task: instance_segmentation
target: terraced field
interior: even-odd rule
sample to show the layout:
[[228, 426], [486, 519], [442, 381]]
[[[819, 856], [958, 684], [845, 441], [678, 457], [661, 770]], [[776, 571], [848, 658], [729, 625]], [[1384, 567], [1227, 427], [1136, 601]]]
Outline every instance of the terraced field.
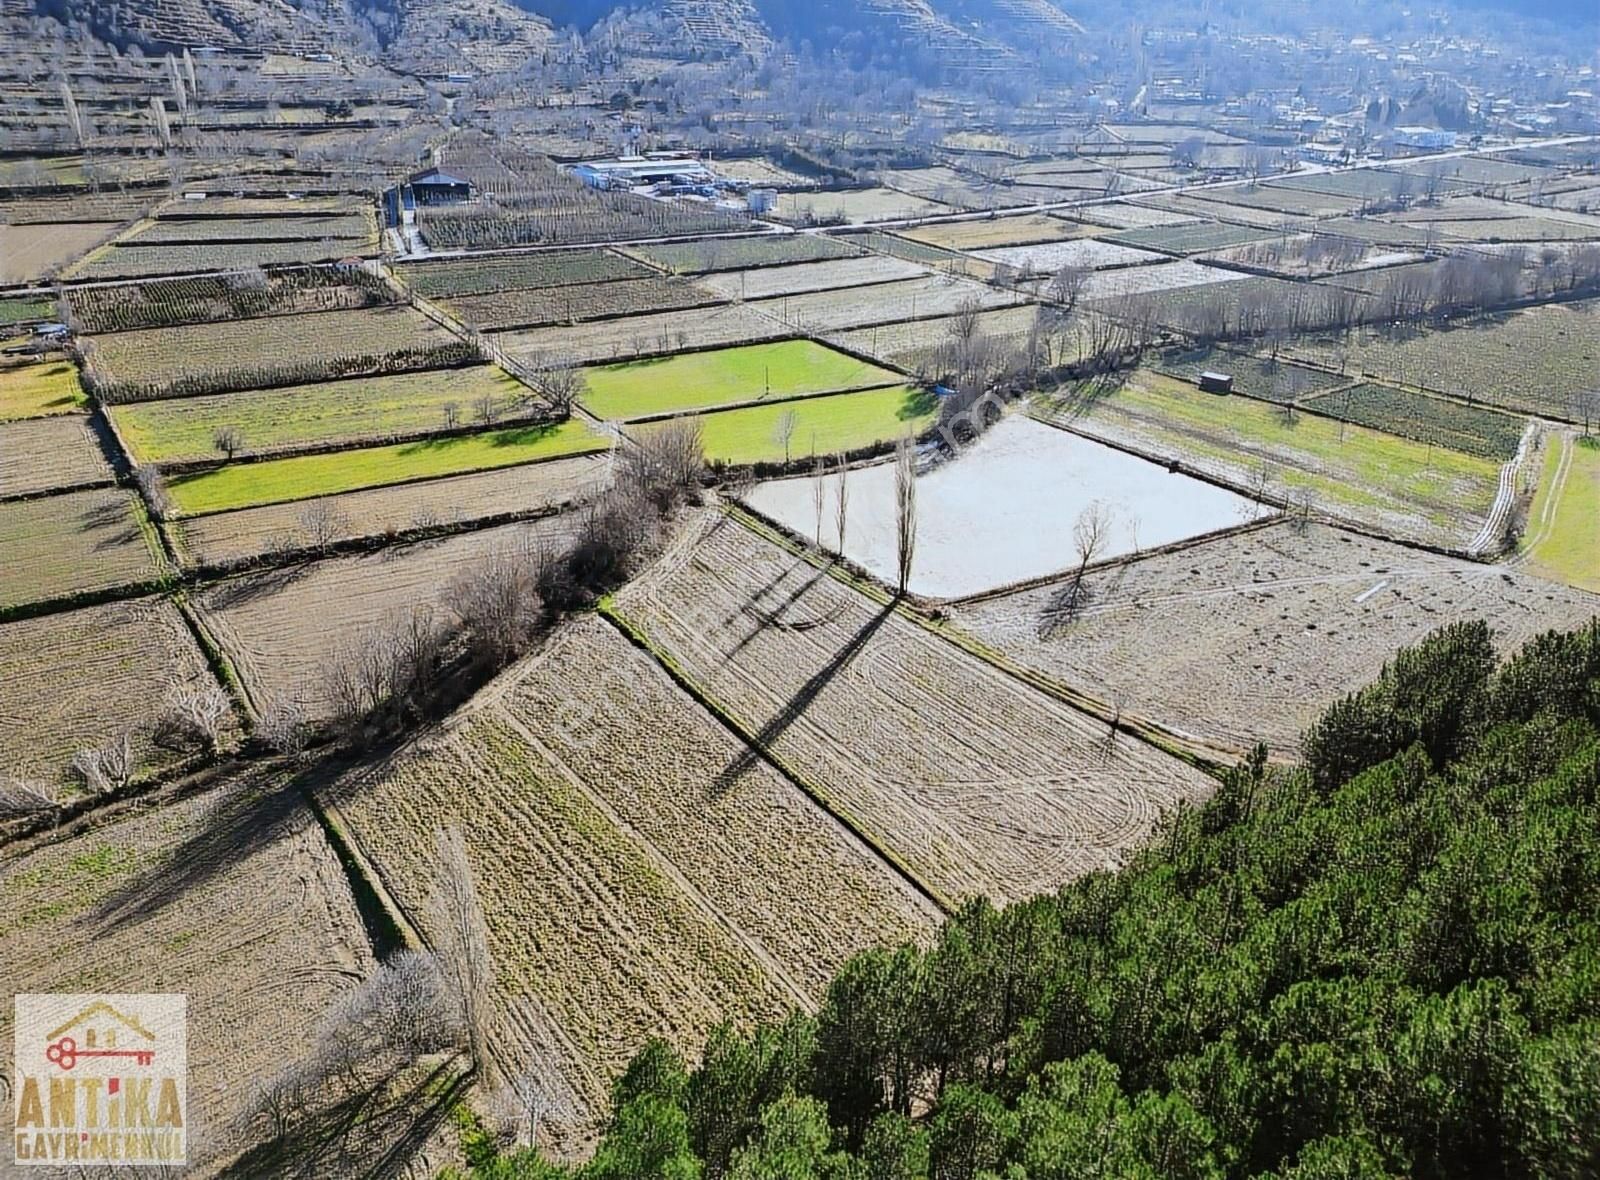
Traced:
[[32, 602], [150, 581], [168, 572], [156, 539], [137, 498], [120, 488], [105, 488], [0, 504], [0, 610]]
[[725, 272], [698, 279], [699, 286], [725, 299], [762, 299], [780, 295], [791, 295], [917, 278], [927, 273], [924, 268], [903, 260], [877, 255]]
[[76, 367], [70, 360], [44, 359], [40, 361], [0, 365], [0, 422], [18, 419], [68, 413], [82, 407], [85, 399], [78, 380]]
[[269, 452], [313, 444], [379, 439], [388, 436], [448, 428], [447, 407], [454, 407], [456, 420], [461, 426], [479, 420], [484, 399], [489, 398], [496, 418], [528, 413], [539, 406], [528, 389], [496, 366], [477, 366], [314, 383], [271, 389], [140, 402], [110, 407], [109, 414], [134, 457], [142, 463], [219, 457], [213, 438], [219, 429], [231, 426], [242, 436], [242, 453]]
[[766, 764], [746, 759], [746, 749], [616, 631], [593, 616], [567, 624], [546, 649], [455, 721], [443, 735], [414, 747], [377, 772], [328, 792], [364, 853], [379, 866], [400, 904], [418, 913], [429, 879], [427, 831], [456, 824], [481, 856], [475, 868], [489, 918], [499, 981], [496, 1038], [507, 1061], [542, 1059], [581, 1107], [599, 1107], [616, 1072], [649, 1035], [663, 1035], [689, 1053], [697, 1052], [714, 1021], [775, 1014], [790, 1005], [814, 1006], [829, 971], [855, 950], [928, 934], [935, 911], [865, 847]]
[[789, 234], [759, 237], [717, 238], [694, 242], [655, 244], [628, 247], [622, 252], [674, 274], [700, 274], [760, 267], [820, 261], [858, 256], [860, 251], [845, 239], [814, 234]]
[[0, 424], [0, 497], [24, 495], [108, 482], [114, 477], [88, 417], [74, 414], [35, 418]]
[[1497, 492], [1500, 463], [1310, 415], [1287, 415], [1277, 407], [1242, 398], [1219, 397], [1148, 370], [1139, 370], [1124, 384], [1112, 390], [1085, 389], [1042, 413], [1072, 428], [1163, 460], [1174, 460], [1242, 489], [1265, 486], [1274, 497], [1307, 497], [1317, 509], [1381, 529], [1392, 535], [1464, 548], [1484, 524]]
[[306, 499], [365, 488], [510, 466], [606, 449], [610, 442], [577, 418], [552, 425], [531, 425], [380, 446], [228, 465], [173, 477], [169, 482], [170, 497], [180, 512], [192, 515]]
[[[705, 457], [713, 463], [736, 465], [781, 462], [817, 455], [828, 456], [895, 441], [909, 434], [916, 435], [932, 426], [937, 417], [937, 402], [931, 392], [907, 386], [887, 387], [805, 398], [787, 402], [698, 414]], [[629, 431], [644, 434], [661, 426], [644, 422]]]
[[1554, 433], [1547, 435], [1542, 477], [1530, 508], [1516, 563], [1535, 574], [1600, 594], [1600, 547], [1595, 544], [1600, 528], [1600, 447], [1593, 436], [1572, 437]]
[[260, 557], [281, 547], [306, 548], [360, 538], [386, 537], [402, 531], [519, 514], [534, 514], [565, 507], [586, 497], [603, 484], [609, 473], [608, 456], [588, 455], [516, 466], [188, 518], [175, 523], [179, 550], [186, 564], [223, 565]]
[[756, 308], [780, 322], [813, 332], [824, 332], [954, 314], [969, 306], [981, 309], [1015, 305], [1024, 301], [1021, 296], [971, 282], [940, 276], [878, 285], [771, 298], [743, 307]]
[[[7, 986], [34, 992], [181, 992], [187, 995], [188, 1112], [190, 1128], [229, 1126], [246, 1113], [264, 1056], [298, 1059], [311, 1052], [315, 1031], [327, 1007], [375, 968], [360, 917], [338, 861], [298, 791], [285, 787], [283, 772], [250, 771], [215, 789], [125, 812], [99, 827], [37, 844], [0, 861], [0, 940], [5, 946]], [[13, 1013], [10, 1004], [0, 1016], [0, 1035], [11, 1040]], [[426, 1094], [409, 1095], [408, 1114], [424, 1109]], [[312, 1161], [330, 1174], [337, 1169], [330, 1159]], [[385, 1136], [402, 1134], [390, 1124]]]
[[806, 340], [791, 340], [769, 344], [705, 351], [588, 369], [582, 403], [593, 413], [605, 419], [626, 420], [683, 410], [900, 383], [900, 375]]
[[1287, 522], [1090, 572], [1078, 613], [1066, 613], [1066, 581], [953, 607], [952, 624], [1034, 670], [1104, 700], [1117, 700], [1127, 713], [1240, 754], [1262, 739], [1281, 755], [1297, 754], [1301, 731], [1337, 698], [1372, 681], [1396, 649], [1452, 622], [1487, 619], [1502, 650], [1512, 650], [1547, 629], [1577, 627], [1600, 611], [1600, 599], [1489, 565], [1458, 560], [1314, 524], [1303, 528]]
[[[134, 395], [155, 396], [187, 379], [192, 386], [198, 379], [213, 387], [184, 392], [217, 392], [258, 387], [280, 373], [307, 378], [338, 375], [341, 362], [366, 369], [415, 357], [420, 361], [435, 351], [466, 348], [453, 334], [409, 307], [395, 306], [260, 318], [122, 332], [88, 338], [85, 343], [86, 362], [104, 386]], [[136, 400], [136, 396], [118, 396], [112, 400]]]
[[573, 525], [558, 515], [535, 522], [504, 525], [439, 540], [417, 542], [368, 554], [324, 559], [280, 569], [246, 574], [208, 586], [190, 599], [197, 612], [234, 665], [258, 708], [277, 700], [298, 701], [312, 717], [326, 716], [325, 669], [339, 650], [356, 645], [406, 611], [425, 608], [440, 610], [452, 581], [475, 562], [496, 554], [518, 554], [569, 540]]
[[1525, 419], [1367, 382], [1305, 400], [1302, 404], [1309, 409], [1403, 437], [1504, 462], [1516, 454], [1526, 426]]
[[[177, 609], [165, 598], [144, 598], [73, 610], [0, 625], [0, 774], [10, 773], [53, 784], [68, 782], [71, 757], [79, 748], [100, 746], [124, 726], [142, 728], [157, 716], [170, 690], [213, 683], [205, 660]], [[136, 751], [141, 771], [154, 771], [174, 762], [178, 756], [140, 737]]]
[[489, 331], [573, 323], [589, 320], [709, 306], [722, 301], [721, 295], [684, 282], [651, 277], [594, 284], [570, 284], [454, 297], [443, 305], [467, 324], [480, 330]]
[[464, 258], [399, 264], [394, 268], [403, 283], [424, 297], [446, 299], [498, 291], [540, 288], [651, 277], [652, 271], [637, 261], [610, 250], [584, 249]]
[[534, 366], [550, 358], [584, 364], [757, 342], [797, 334], [774, 318], [740, 303], [702, 309], [693, 314], [665, 313], [591, 322], [575, 326], [555, 326], [496, 334], [490, 338], [512, 358]]
[[[1129, 739], [1107, 744], [1103, 725], [1035, 693], [726, 518], [707, 517], [692, 538], [618, 595], [619, 610], [755, 735], [935, 891], [949, 898], [981, 892], [1001, 900], [1029, 896], [1090, 870], [1116, 863], [1151, 830], [1162, 810], [1206, 795], [1210, 780], [1185, 765]], [[984, 741], [970, 741], [972, 703], [982, 702]]]
[[[1514, 313], [1459, 322], [1444, 330], [1422, 329], [1389, 334], [1369, 332], [1339, 347], [1350, 370], [1400, 384], [1436, 389], [1488, 405], [1516, 411], [1575, 418], [1574, 395], [1595, 387], [1595, 375], [1600, 363], [1600, 302], [1545, 306]], [[1335, 349], [1320, 342], [1296, 343], [1294, 352], [1328, 364]]]

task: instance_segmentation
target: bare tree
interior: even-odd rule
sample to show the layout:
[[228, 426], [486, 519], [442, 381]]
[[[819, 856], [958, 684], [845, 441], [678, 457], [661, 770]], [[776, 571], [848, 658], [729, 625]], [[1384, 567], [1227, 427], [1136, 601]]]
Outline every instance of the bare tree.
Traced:
[[125, 729], [99, 747], [79, 749], [72, 758], [71, 767], [92, 794], [101, 794], [123, 787], [131, 780], [135, 767], [135, 757], [132, 731]]
[[529, 649], [537, 635], [542, 616], [542, 600], [538, 589], [542, 558], [534, 555], [498, 552], [458, 575], [446, 590], [446, 601], [460, 619], [467, 634], [473, 659], [485, 668], [496, 669], [506, 666]]
[[1057, 303], [1065, 314], [1070, 315], [1075, 309], [1080, 299], [1090, 273], [1087, 268], [1072, 264], [1066, 264], [1057, 270], [1049, 284], [1048, 296]]
[[1585, 437], [1591, 435], [1595, 420], [1600, 417], [1600, 386], [1577, 391], [1572, 397], [1574, 418], [1581, 420]]
[[319, 552], [326, 553], [336, 541], [351, 531], [352, 526], [348, 516], [341, 511], [328, 499], [314, 501], [301, 511], [298, 517], [299, 526], [308, 543]]
[[475, 403], [475, 411], [480, 422], [485, 425], [492, 425], [497, 421], [500, 415], [499, 407], [492, 393], [485, 392]]
[[221, 426], [214, 431], [212, 440], [214, 448], [224, 453], [230, 462], [240, 450], [244, 449], [245, 443], [243, 433], [235, 426]]
[[903, 597], [906, 592], [913, 564], [917, 526], [916, 511], [915, 450], [912, 438], [906, 437], [897, 444], [895, 465], [897, 568], [897, 594]]
[[489, 933], [469, 861], [465, 841], [458, 830], [452, 827], [437, 834], [437, 876], [427, 905], [428, 925], [439, 967], [464, 1021], [466, 1040], [475, 1069], [486, 1082], [494, 1066], [488, 1050], [492, 1017], [493, 966], [489, 943]]
[[458, 425], [460, 408], [458, 403], [452, 401], [444, 404], [442, 410], [444, 421], [444, 425], [447, 430], [452, 430]]
[[814, 532], [813, 537], [816, 550], [819, 554], [823, 551], [822, 532], [826, 495], [825, 470], [824, 461], [820, 455], [815, 457], [813, 469], [812, 488], [814, 515]]
[[174, 749], [194, 749], [209, 754], [215, 752], [232, 712], [231, 704], [225, 692], [213, 682], [176, 687], [167, 694], [162, 710], [154, 723], [152, 737], [160, 745]]
[[6, 820], [48, 809], [56, 805], [57, 801], [55, 788], [43, 782], [32, 781], [16, 775], [0, 775], [0, 820]]
[[790, 445], [798, 423], [797, 414], [792, 410], [787, 410], [780, 415], [776, 422], [773, 432], [773, 439], [784, 448], [784, 461], [786, 465], [790, 460]]
[[586, 378], [581, 367], [564, 360], [548, 360], [538, 366], [532, 377], [534, 385], [556, 413], [564, 417], [569, 416], [574, 405], [587, 388]]
[[1066, 619], [1074, 618], [1081, 607], [1084, 594], [1083, 582], [1088, 565], [1100, 554], [1109, 541], [1113, 520], [1111, 509], [1103, 501], [1096, 499], [1090, 501], [1080, 513], [1074, 524], [1073, 531], [1074, 548], [1079, 561], [1069, 587], [1066, 604]]
[[848, 467], [842, 455], [836, 459], [836, 501], [835, 505], [836, 515], [837, 551], [842, 558], [846, 548], [848, 512]]
[[310, 727], [304, 711], [294, 700], [278, 698], [267, 706], [255, 728], [255, 736], [270, 749], [281, 754], [298, 755], [306, 749], [310, 741]]

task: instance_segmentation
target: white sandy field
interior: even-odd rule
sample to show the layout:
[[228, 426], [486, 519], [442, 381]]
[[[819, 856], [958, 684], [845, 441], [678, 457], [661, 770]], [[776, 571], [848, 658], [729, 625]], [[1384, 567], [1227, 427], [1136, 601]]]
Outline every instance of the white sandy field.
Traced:
[[[1228, 491], [1023, 416], [1013, 414], [956, 456], [917, 477], [917, 536], [909, 590], [929, 598], [958, 598], [1073, 568], [1078, 562], [1073, 526], [1094, 501], [1100, 501], [1110, 513], [1109, 535], [1096, 561], [1160, 546], [1255, 518], [1255, 503]], [[894, 464], [884, 463], [848, 472], [845, 556], [890, 585], [897, 579]], [[817, 531], [812, 476], [758, 483], [744, 498], [752, 508], [808, 539]], [[824, 476], [822, 543], [837, 553], [837, 476]]]

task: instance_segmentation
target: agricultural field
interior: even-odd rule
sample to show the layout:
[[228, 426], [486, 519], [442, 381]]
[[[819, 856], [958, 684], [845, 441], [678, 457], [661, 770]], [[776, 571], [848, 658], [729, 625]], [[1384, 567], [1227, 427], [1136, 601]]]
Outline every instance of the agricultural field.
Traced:
[[1173, 350], [1162, 354], [1151, 363], [1156, 370], [1198, 385], [1200, 374], [1206, 371], [1223, 372], [1233, 377], [1235, 393], [1276, 403], [1289, 403], [1348, 383], [1352, 379], [1284, 361], [1238, 353], [1219, 348], [1203, 348], [1194, 350]]
[[1558, 174], [1552, 169], [1495, 157], [1457, 156], [1446, 160], [1397, 163], [1388, 166], [1390, 171], [1430, 176], [1437, 174], [1453, 186], [1485, 187], [1510, 185], [1552, 178]]
[[838, 192], [790, 193], [780, 194], [773, 216], [777, 220], [796, 225], [827, 224], [864, 224], [883, 221], [909, 220], [934, 215], [954, 213], [958, 210], [925, 198], [885, 188]]
[[121, 489], [113, 487], [0, 503], [0, 580], [0, 611], [19, 605], [153, 581], [169, 572], [158, 541], [137, 497]]
[[220, 457], [213, 438], [219, 429], [232, 428], [240, 434], [240, 454], [267, 453], [311, 445], [367, 440], [447, 429], [446, 409], [453, 406], [462, 426], [479, 420], [486, 397], [496, 418], [512, 418], [543, 406], [525, 386], [494, 365], [477, 366], [321, 382], [269, 389], [136, 402], [109, 407], [108, 413], [136, 462], [160, 463]]
[[576, 326], [559, 325], [497, 334], [491, 337], [495, 344], [520, 363], [536, 366], [552, 357], [576, 364], [592, 364], [637, 357], [758, 342], [796, 335], [795, 331], [768, 315], [742, 304], [728, 304], [700, 310], [691, 315], [663, 313], [591, 322]]
[[[1209, 778], [1136, 741], [1107, 745], [1103, 725], [1020, 684], [728, 518], [702, 517], [697, 543], [679, 546], [618, 595], [618, 610], [709, 695], [879, 846], [896, 856], [932, 892], [949, 900], [981, 892], [999, 901], [1034, 895], [1083, 873], [1117, 863], [1152, 830], [1161, 812], [1209, 793]], [[969, 741], [971, 709], [981, 701], [985, 741]]]
[[1314, 361], [1337, 366], [1341, 357], [1350, 371], [1403, 385], [1433, 389], [1492, 407], [1569, 419], [1582, 419], [1574, 403], [1577, 394], [1595, 388], [1595, 376], [1600, 363], [1600, 302], [1544, 306], [1511, 313], [1454, 322], [1446, 328], [1383, 332], [1369, 331], [1335, 345], [1320, 340], [1297, 342], [1292, 351]]
[[1531, 243], [1593, 241], [1600, 239], [1600, 221], [1588, 225], [1545, 217], [1497, 218], [1478, 220], [1459, 219], [1442, 223], [1440, 228], [1449, 238], [1469, 242], [1492, 243]]
[[1534, 574], [1600, 594], [1600, 547], [1595, 542], [1600, 533], [1600, 446], [1591, 434], [1578, 437], [1552, 432], [1546, 436], [1542, 476], [1529, 512], [1516, 563]]
[[1281, 236], [1215, 251], [1204, 256], [1208, 262], [1269, 271], [1278, 276], [1293, 279], [1316, 278], [1350, 272], [1390, 268], [1418, 262], [1421, 254], [1389, 247], [1376, 247], [1362, 240], [1320, 235]]
[[[1147, 295], [1147, 301], [1156, 323], [1205, 336], [1224, 328], [1229, 332], [1258, 331], [1287, 311], [1291, 322], [1306, 324], [1325, 323], [1337, 313], [1358, 321], [1366, 304], [1365, 298], [1351, 290], [1205, 267], [1209, 274], [1227, 276], [1224, 283], [1191, 283]], [[1131, 273], [1138, 275], [1167, 268], [1144, 268]], [[1187, 260], [1171, 266], [1199, 265]], [[1102, 276], [1090, 276], [1092, 282]]]
[[[188, 1114], [192, 1153], [205, 1130], [206, 1145], [224, 1159], [251, 1145], [252, 1135], [221, 1135], [246, 1114], [266, 1060], [297, 1060], [308, 1053], [325, 1010], [375, 967], [362, 922], [337, 858], [285, 770], [248, 770], [214, 788], [161, 799], [159, 806], [129, 808], [94, 825], [13, 851], [0, 864], [0, 940], [6, 948], [7, 986], [37, 992], [181, 992], [187, 994]], [[418, 1092], [399, 1104], [412, 1117], [430, 1103]], [[12, 1007], [0, 1014], [0, 1035], [12, 1039]], [[397, 1142], [403, 1129], [389, 1125], [384, 1134]]]
[[652, 244], [626, 247], [623, 252], [673, 274], [698, 274], [855, 257], [860, 253], [847, 239], [813, 234], [786, 234], [754, 237], [714, 238], [691, 242]]
[[[1228, 491], [1017, 414], [991, 427], [977, 441], [916, 477], [917, 516], [914, 557], [907, 589], [928, 598], [957, 598], [1056, 573], [1074, 561], [1074, 534], [1081, 516], [1098, 506], [1105, 514], [1105, 535], [1099, 558], [1110, 558], [1232, 526], [1257, 514], [1259, 506]], [[845, 481], [849, 517], [842, 555], [890, 587], [897, 582], [896, 471], [891, 463], [850, 470]], [[758, 484], [743, 497], [752, 508], [790, 530], [838, 553], [836, 475], [797, 477]], [[817, 494], [822, 495], [823, 536], [815, 537]]]
[[1264, 240], [1274, 236], [1271, 230], [1213, 222], [1200, 222], [1191, 224], [1159, 225], [1125, 230], [1105, 237], [1106, 241], [1141, 249], [1184, 255], [1195, 254]]
[[1425, 197], [1430, 186], [1436, 190], [1436, 196], [1444, 196], [1460, 187], [1443, 177], [1442, 171], [1436, 180], [1433, 176], [1375, 169], [1358, 169], [1341, 172], [1325, 172], [1302, 176], [1294, 175], [1272, 183], [1272, 188], [1290, 188], [1307, 192], [1359, 199], [1368, 203], [1383, 203]]
[[74, 414], [34, 418], [0, 424], [0, 498], [33, 494], [112, 481], [113, 473], [88, 417]]
[[1090, 270], [1131, 266], [1166, 261], [1164, 255], [1089, 238], [1061, 242], [981, 251], [978, 256], [995, 263], [1046, 274], [1052, 274], [1067, 266]]
[[[776, 771], [761, 762], [610, 625], [591, 616], [565, 625], [546, 648], [448, 726], [376, 772], [326, 791], [365, 857], [380, 867], [402, 907], [420, 913], [429, 877], [429, 847], [416, 834], [446, 824], [459, 827], [472, 850], [486, 850], [475, 869], [488, 913], [500, 987], [496, 1036], [509, 1060], [542, 1059], [583, 1108], [601, 1109], [611, 1079], [649, 1035], [665, 1035], [686, 1052], [697, 1052], [713, 1022], [771, 1014], [785, 1005], [814, 1006], [830, 972], [856, 950], [928, 937], [938, 914], [895, 872]], [[582, 911], [595, 920], [573, 924], [569, 915]], [[412, 822], [390, 822], [398, 806]]]
[[430, 438], [417, 441], [251, 462], [237, 463], [172, 477], [167, 483], [171, 498], [179, 513], [194, 515], [300, 500], [378, 486], [493, 469], [606, 449], [610, 442], [575, 417], [557, 424], [543, 423], [509, 427], [477, 433]]
[[1174, 460], [1238, 488], [1266, 487], [1272, 495], [1307, 500], [1318, 510], [1383, 530], [1390, 535], [1463, 548], [1479, 533], [1497, 496], [1499, 463], [1308, 414], [1290, 415], [1279, 407], [1239, 397], [1220, 397], [1148, 370], [1138, 370], [1117, 388], [1088, 386], [1040, 411], [1078, 430], [1164, 460]]
[[[1167, 307], [1168, 292], [1183, 288], [1199, 288], [1240, 281], [1251, 277], [1240, 272], [1211, 267], [1189, 260], [1179, 260], [1093, 273], [1084, 282], [1080, 297], [1085, 300], [1117, 299], [1128, 296], [1162, 295], [1157, 304], [1158, 309]], [[1215, 294], [1209, 291], [1203, 297], [1209, 299]]]
[[[0, 297], [0, 332], [31, 322], [51, 319], [57, 314], [55, 301], [51, 299], [27, 297]], [[0, 341], [7, 344], [12, 343], [0, 337]]]
[[770, 297], [869, 285], [919, 277], [927, 273], [924, 268], [899, 259], [877, 255], [719, 273], [696, 280], [699, 286], [724, 299], [756, 300]]
[[395, 301], [394, 297], [379, 278], [366, 272], [320, 267], [266, 273], [256, 270], [102, 286], [83, 286], [69, 289], [65, 296], [79, 332], [95, 334], [269, 315], [362, 308]]
[[635, 260], [605, 248], [499, 255], [397, 264], [394, 269], [401, 282], [423, 297], [445, 299], [510, 290], [552, 287], [651, 277], [651, 269]]
[[0, 422], [69, 413], [83, 406], [86, 400], [78, 380], [76, 366], [69, 360], [48, 356], [36, 361], [0, 362]]
[[1279, 755], [1296, 755], [1302, 731], [1337, 698], [1371, 682], [1400, 645], [1414, 644], [1437, 627], [1478, 618], [1488, 620], [1501, 650], [1512, 650], [1546, 629], [1578, 627], [1600, 609], [1600, 599], [1491, 566], [1446, 557], [1312, 523], [1281, 522], [1191, 547], [1091, 569], [1075, 613], [1067, 613], [1066, 580], [953, 607], [951, 625], [1027, 667], [1099, 699], [1119, 701], [1126, 713], [1218, 747], [1231, 759], [1262, 739]]
[[817, 181], [766, 159], [756, 158], [724, 158], [716, 161], [715, 170], [719, 177], [743, 181], [753, 186], [784, 188], [807, 188], [816, 186]]
[[1129, 230], [1200, 223], [1211, 224], [1211, 214], [1204, 211], [1204, 207], [1179, 210], [1165, 207], [1158, 203], [1162, 198], [1149, 198], [1150, 203], [1128, 202], [1115, 202], [1097, 205], [1082, 211], [1081, 216], [1084, 221], [1119, 230]]
[[[1160, 215], [1174, 220], [1144, 224], [1173, 224], [1183, 221], [1222, 221], [1267, 229], [1276, 232], [1308, 231], [1320, 223], [1316, 218], [1276, 208], [1244, 204], [1228, 203], [1218, 199], [1207, 199], [1204, 193], [1161, 193], [1143, 198], [1135, 208], [1142, 208], [1152, 215]], [[1112, 207], [1104, 206], [1085, 211], [1095, 219], [1110, 219], [1105, 211]], [[1282, 190], [1277, 195], [1287, 193], [1292, 204], [1295, 196], [1306, 198], [1314, 203], [1317, 199], [1311, 194]], [[1244, 191], [1237, 187], [1209, 190], [1219, 197], [1225, 194], [1240, 194]], [[1326, 214], [1330, 219], [1341, 215], [1335, 212]], [[1349, 210], [1353, 214], [1359, 205]]]
[[[953, 339], [959, 326], [956, 316], [860, 328], [832, 335], [828, 338], [847, 348], [913, 372], [933, 361], [939, 351]], [[976, 335], [1022, 346], [1038, 323], [1040, 310], [1037, 305], [1028, 304], [977, 313]]]
[[1421, 247], [1442, 237], [1434, 223], [1416, 224], [1402, 223], [1377, 217], [1327, 219], [1316, 224], [1318, 232], [1340, 236], [1384, 246], [1409, 247]]
[[901, 375], [807, 340], [791, 340], [770, 344], [688, 353], [585, 370], [586, 390], [581, 399], [586, 408], [602, 419], [620, 420], [769, 399], [781, 399], [901, 383]]
[[247, 561], [287, 548], [300, 549], [362, 538], [385, 537], [405, 531], [522, 514], [530, 515], [565, 508], [599, 490], [609, 476], [609, 463], [604, 455], [584, 455], [263, 506], [182, 519], [172, 525], [177, 549], [185, 564], [212, 568]]
[[492, 331], [556, 324], [570, 324], [590, 320], [706, 307], [722, 301], [721, 297], [688, 282], [654, 277], [582, 285], [570, 284], [538, 289], [524, 289], [456, 297], [442, 305], [477, 330]]
[[235, 271], [254, 266], [273, 266], [336, 261], [349, 256], [367, 257], [376, 253], [376, 245], [353, 240], [323, 240], [238, 243], [122, 245], [105, 246], [71, 266], [66, 276], [77, 281], [106, 279], [135, 278], [218, 271]]
[[368, 640], [373, 632], [410, 609], [442, 609], [452, 581], [478, 561], [498, 554], [513, 555], [568, 541], [573, 525], [564, 515], [510, 524], [439, 539], [415, 542], [374, 553], [324, 559], [275, 570], [245, 574], [206, 586], [190, 599], [205, 626], [234, 665], [257, 710], [279, 701], [294, 701], [314, 718], [327, 715], [324, 673], [333, 657]]
[[948, 274], [957, 274], [983, 281], [992, 279], [996, 270], [995, 266], [969, 255], [959, 253], [886, 232], [873, 230], [851, 236], [853, 240], [877, 253], [891, 256]]
[[1303, 407], [1333, 417], [1403, 437], [1504, 462], [1515, 456], [1528, 423], [1522, 418], [1370, 382], [1363, 382], [1301, 401]]
[[743, 307], [758, 308], [781, 323], [816, 333], [955, 314], [969, 306], [981, 309], [1015, 305], [1026, 301], [1020, 295], [941, 275], [924, 278], [871, 286], [772, 298]]
[[408, 306], [388, 306], [118, 332], [89, 338], [84, 342], [85, 364], [111, 402], [161, 396], [162, 391], [204, 393], [256, 388], [283, 376], [282, 384], [342, 375], [338, 370], [344, 365], [359, 370], [424, 367], [436, 355], [456, 360], [467, 347], [455, 335]]
[[322, 216], [162, 218], [145, 224], [117, 241], [119, 246], [144, 246], [154, 244], [248, 243], [282, 241], [339, 241], [365, 244], [376, 238], [376, 224], [370, 213], [349, 213]]
[[1314, 218], [1347, 216], [1362, 208], [1366, 202], [1362, 197], [1284, 187], [1275, 183], [1253, 186], [1242, 185], [1200, 190], [1188, 195], [1216, 210], [1217, 216], [1230, 217], [1235, 209], [1242, 208], [1277, 215], [1301, 216]]
[[1030, 214], [954, 222], [944, 222], [896, 231], [896, 236], [948, 250], [978, 250], [1064, 240], [1092, 232], [1098, 227], [1086, 226], [1046, 214]]
[[[926, 430], [937, 418], [936, 398], [929, 392], [909, 386], [893, 386], [854, 392], [808, 397], [793, 401], [698, 414], [705, 456], [712, 463], [735, 465], [781, 462], [816, 455], [827, 456], [889, 442]], [[647, 423], [632, 429], [642, 434], [657, 428]]]
[[106, 239], [119, 227], [117, 222], [90, 222], [16, 225], [0, 223], [0, 284], [18, 284], [38, 281], [56, 272]]
[[[177, 609], [166, 598], [146, 598], [106, 604], [0, 624], [0, 759], [0, 772], [52, 784], [67, 783], [72, 756], [78, 749], [98, 747], [123, 727], [143, 729], [157, 717], [170, 691], [213, 683], [206, 661]], [[141, 774], [173, 764], [179, 756], [140, 737], [135, 750]]]

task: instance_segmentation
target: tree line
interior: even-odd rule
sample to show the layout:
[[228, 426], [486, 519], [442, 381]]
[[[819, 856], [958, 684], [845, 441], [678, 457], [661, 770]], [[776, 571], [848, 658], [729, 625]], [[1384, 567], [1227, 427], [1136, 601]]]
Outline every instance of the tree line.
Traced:
[[1082, 877], [1054, 893], [999, 909], [978, 898], [962, 906], [929, 945], [863, 952], [834, 975], [818, 1012], [747, 1030], [718, 1027], [694, 1066], [661, 1041], [646, 1044], [614, 1086], [612, 1110], [592, 1160], [559, 1167], [530, 1150], [479, 1153], [475, 1179], [1046, 1180], [1099, 1176], [1184, 1178], [1593, 1177], [1600, 1165], [1600, 754], [1600, 619], [1575, 633], [1547, 633], [1500, 661], [1483, 622], [1452, 624], [1398, 654], [1371, 685], [1337, 703], [1307, 731], [1299, 767], [1273, 769], [1263, 748], [1225, 775], [1210, 803], [1180, 812], [1129, 866]]

